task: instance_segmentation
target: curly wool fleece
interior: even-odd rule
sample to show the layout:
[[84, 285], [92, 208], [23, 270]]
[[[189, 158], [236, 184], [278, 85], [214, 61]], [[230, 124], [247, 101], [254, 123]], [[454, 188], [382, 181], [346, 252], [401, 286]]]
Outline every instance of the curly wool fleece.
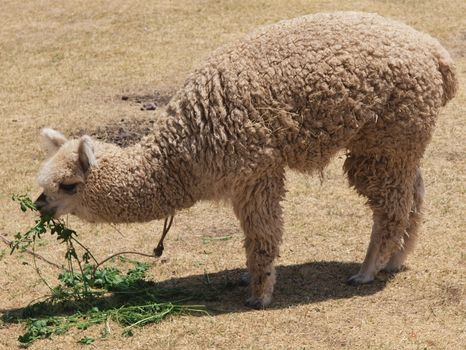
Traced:
[[120, 222], [142, 221], [166, 217], [177, 209], [186, 208], [203, 199], [229, 199], [244, 230], [248, 269], [251, 277], [251, 306], [261, 307], [270, 303], [275, 279], [273, 261], [278, 256], [282, 233], [282, 215], [280, 203], [284, 196], [284, 170], [286, 166], [305, 172], [321, 171], [339, 150], [348, 150], [344, 168], [350, 183], [362, 195], [366, 196], [373, 211], [374, 224], [369, 248], [360, 272], [350, 280], [354, 283], [368, 283], [380, 269], [398, 270], [415, 241], [423, 195], [423, 186], [419, 163], [430, 138], [440, 108], [456, 94], [457, 82], [454, 67], [448, 53], [436, 40], [401, 23], [372, 14], [348, 12], [304, 16], [264, 27], [237, 42], [219, 49], [190, 76], [163, 112], [159, 113], [160, 121], [152, 134], [130, 149], [99, 154], [99, 147], [96, 142], [97, 165], [89, 169], [84, 188], [79, 194], [79, 205], [86, 207], [86, 216], [93, 219]]

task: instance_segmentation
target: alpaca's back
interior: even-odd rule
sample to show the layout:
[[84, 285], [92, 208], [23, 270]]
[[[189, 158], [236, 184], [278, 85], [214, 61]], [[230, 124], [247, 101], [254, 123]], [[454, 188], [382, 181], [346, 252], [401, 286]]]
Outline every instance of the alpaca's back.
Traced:
[[353, 139], [369, 138], [365, 147], [375, 147], [373, 152], [387, 152], [394, 140], [392, 134], [401, 139], [410, 136], [414, 142], [419, 133], [419, 142], [424, 142], [430, 134], [438, 108], [454, 95], [457, 83], [448, 53], [434, 39], [403, 24], [372, 14], [340, 12], [342, 13], [311, 15], [264, 27], [240, 41], [217, 50], [206, 63], [189, 78], [178, 99], [196, 124], [202, 126], [202, 132], [215, 134], [218, 146], [227, 149], [229, 143], [242, 143], [245, 147], [233, 147], [235, 157], [242, 150], [262, 156], [262, 162], [278, 164], [285, 163], [291, 167], [307, 171], [322, 168], [339, 149], [347, 147]]

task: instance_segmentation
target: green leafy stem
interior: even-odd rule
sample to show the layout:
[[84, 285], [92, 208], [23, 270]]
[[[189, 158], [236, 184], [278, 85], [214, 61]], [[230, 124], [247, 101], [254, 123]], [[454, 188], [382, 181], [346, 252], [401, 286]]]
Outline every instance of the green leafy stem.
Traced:
[[[181, 301], [185, 301], [190, 298], [179, 291], [157, 289], [155, 283], [145, 280], [149, 264], [129, 260], [119, 256], [121, 262], [129, 262], [135, 265], [124, 274], [117, 267], [101, 267], [104, 262], [114, 261], [115, 257], [128, 252], [117, 253], [99, 263], [88, 247], [81, 243], [75, 230], [68, 228], [63, 220], [44, 215], [36, 219], [34, 225], [24, 233], [16, 233], [14, 241], [10, 242], [11, 253], [32, 249], [35, 270], [44, 284], [52, 291], [43, 301], [34, 303], [18, 312], [8, 313], [1, 318], [8, 322], [22, 322], [26, 324], [26, 332], [17, 339], [25, 346], [36, 340], [62, 334], [72, 328], [84, 330], [95, 324], [105, 324], [100, 337], [106, 337], [110, 332], [110, 320], [123, 327], [123, 335], [132, 336], [134, 328], [160, 321], [169, 315], [184, 313], [207, 313], [203, 305], [191, 305], [177, 304]], [[60, 242], [66, 244], [65, 259], [66, 268], [62, 267], [58, 276], [59, 284], [53, 287], [43, 277], [36, 263], [35, 244], [48, 232]], [[18, 202], [23, 212], [38, 211], [33, 202], [27, 195], [12, 195], [13, 201]], [[85, 337], [78, 341], [83, 344], [91, 344], [96, 339]], [[173, 294], [181, 298], [177, 301], [167, 301], [167, 295]]]

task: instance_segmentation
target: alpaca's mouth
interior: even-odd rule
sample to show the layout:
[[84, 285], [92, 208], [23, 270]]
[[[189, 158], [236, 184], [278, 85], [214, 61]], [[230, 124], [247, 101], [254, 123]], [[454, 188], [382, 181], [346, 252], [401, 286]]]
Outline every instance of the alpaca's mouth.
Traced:
[[41, 193], [34, 203], [35, 206], [42, 216], [46, 215], [50, 215], [54, 214], [48, 207], [47, 197], [46, 197], [45, 193]]
[[41, 217], [48, 216], [46, 217], [51, 217], [57, 219], [58, 219], [60, 215], [57, 215], [56, 208], [43, 208], [39, 210]]
[[42, 217], [47, 216], [56, 218], [57, 207], [52, 207], [47, 201], [47, 197], [45, 193], [41, 193], [41, 194], [36, 200], [34, 203], [35, 206], [39, 212], [41, 216]]

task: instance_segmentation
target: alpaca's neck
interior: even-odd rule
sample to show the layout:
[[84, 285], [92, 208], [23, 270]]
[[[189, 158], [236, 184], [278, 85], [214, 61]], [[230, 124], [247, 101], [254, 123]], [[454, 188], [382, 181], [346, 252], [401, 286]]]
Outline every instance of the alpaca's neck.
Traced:
[[[182, 121], [165, 118], [156, 127], [153, 134], [143, 139], [139, 144], [125, 149], [121, 149], [106, 145], [101, 145], [101, 155], [97, 166], [90, 174], [89, 182], [91, 194], [84, 197], [84, 204], [97, 214], [99, 221], [124, 222], [135, 222], [161, 219], [173, 214], [177, 210], [190, 207], [200, 198], [200, 186], [205, 179], [201, 179], [196, 173], [196, 165], [197, 150], [195, 149], [196, 141], [183, 131]], [[95, 195], [98, 191], [99, 198]]]
[[[154, 199], [161, 211], [157, 218], [165, 217], [172, 214], [177, 210], [187, 208], [191, 206], [199, 199], [199, 185], [202, 181], [199, 176], [196, 170], [197, 166], [196, 156], [198, 152], [195, 148], [196, 142], [193, 135], [188, 135], [180, 120], [167, 119], [162, 121], [152, 135], [146, 138], [137, 146], [140, 150], [144, 158], [143, 162], [152, 176], [149, 181], [155, 190], [157, 198]], [[142, 186], [146, 185], [146, 181]]]

